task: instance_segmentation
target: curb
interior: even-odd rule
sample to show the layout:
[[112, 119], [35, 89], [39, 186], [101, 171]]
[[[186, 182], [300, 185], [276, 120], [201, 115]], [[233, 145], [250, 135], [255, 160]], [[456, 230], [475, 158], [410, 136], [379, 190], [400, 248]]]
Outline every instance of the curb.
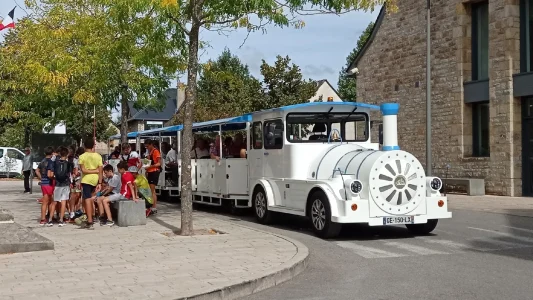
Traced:
[[245, 226], [224, 220], [217, 219], [217, 221], [228, 222], [235, 226], [243, 227], [248, 229], [266, 234], [272, 235], [285, 240], [293, 244], [297, 249], [297, 253], [288, 261], [279, 266], [271, 273], [255, 279], [249, 280], [200, 294], [185, 297], [175, 298], [175, 300], [220, 300], [235, 299], [250, 295], [269, 288], [276, 286], [293, 278], [306, 269], [309, 259], [309, 249], [302, 243], [287, 237], [257, 229]]

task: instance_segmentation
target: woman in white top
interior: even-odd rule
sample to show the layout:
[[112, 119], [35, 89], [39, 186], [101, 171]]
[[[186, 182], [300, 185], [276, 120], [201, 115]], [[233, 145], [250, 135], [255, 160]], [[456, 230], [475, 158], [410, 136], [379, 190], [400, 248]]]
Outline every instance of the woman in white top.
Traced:
[[209, 149], [208, 149], [206, 141], [200, 138], [201, 139], [196, 140], [196, 146], [191, 152], [191, 157], [192, 159], [205, 158], [210, 158]]

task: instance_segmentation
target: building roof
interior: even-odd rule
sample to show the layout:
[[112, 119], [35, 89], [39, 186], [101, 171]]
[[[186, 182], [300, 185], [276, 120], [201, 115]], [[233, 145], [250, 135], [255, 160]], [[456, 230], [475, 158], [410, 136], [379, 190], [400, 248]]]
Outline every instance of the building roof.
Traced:
[[[349, 67], [347, 71], [351, 70], [354, 68], [356, 68], [360, 60], [363, 56], [372, 43], [383, 20], [385, 16], [386, 12], [386, 7], [387, 6], [383, 5], [379, 13], [376, 21], [369, 37], [366, 41], [364, 45], [352, 62]], [[349, 74], [348, 77], [356, 77], [356, 74]]]
[[[327, 83], [330, 87], [340, 99], [340, 96], [337, 90], [331, 85], [327, 79], [316, 80], [317, 86], [317, 90], [325, 83]], [[343, 101], [345, 100], [340, 100]]]
[[130, 117], [128, 121], [137, 120], [167, 121], [171, 119], [176, 112], [177, 108], [177, 103], [176, 98], [177, 92], [176, 88], [169, 88], [164, 93], [166, 99], [165, 107], [160, 111], [153, 109], [145, 109], [137, 110], [134, 106], [134, 102], [127, 102], [130, 110]]

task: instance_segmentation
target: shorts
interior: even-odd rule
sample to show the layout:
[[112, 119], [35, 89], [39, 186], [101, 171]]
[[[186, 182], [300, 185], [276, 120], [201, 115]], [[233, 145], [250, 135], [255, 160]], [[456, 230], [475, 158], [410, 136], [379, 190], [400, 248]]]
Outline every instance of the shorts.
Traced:
[[74, 187], [69, 190], [73, 193], [81, 193], [82, 189], [81, 191], [81, 185], [80, 181], [75, 181], [77, 182], [74, 182], [73, 186]]
[[68, 186], [56, 186], [54, 190], [54, 201], [59, 202], [67, 200], [69, 200], [70, 196], [70, 187]]
[[89, 184], [85, 184], [83, 183], [81, 184], [82, 188], [82, 198], [84, 199], [88, 199], [92, 197], [93, 197], [93, 192], [95, 191], [96, 187]]
[[54, 194], [54, 186], [50, 185], [41, 185], [41, 188], [43, 196], [47, 195], [49, 196], [53, 196]]
[[147, 172], [147, 179], [149, 184], [156, 185], [158, 184], [160, 172], [158, 171], [155, 171], [151, 172]]
[[130, 200], [128, 199], [121, 194], [119, 193], [117, 194], [113, 194], [106, 197], [109, 199], [109, 202], [114, 202], [122, 200]]

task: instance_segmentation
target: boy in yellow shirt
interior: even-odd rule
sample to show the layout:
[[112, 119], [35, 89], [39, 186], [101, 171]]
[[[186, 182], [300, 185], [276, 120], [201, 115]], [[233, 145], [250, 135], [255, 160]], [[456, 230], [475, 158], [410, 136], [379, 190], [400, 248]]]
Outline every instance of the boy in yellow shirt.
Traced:
[[145, 199], [146, 211], [146, 218], [151, 214], [151, 208], [153, 204], [152, 194], [148, 180], [144, 175], [138, 173], [138, 170], [136, 166], [132, 166], [127, 169], [135, 178], [135, 184], [136, 192], [140, 198]]
[[79, 166], [82, 172], [82, 177], [81, 181], [83, 202], [85, 207], [85, 212], [87, 216], [87, 221], [85, 228], [89, 229], [93, 228], [94, 201], [93, 196], [96, 192], [100, 191], [103, 178], [102, 174], [103, 164], [101, 155], [95, 152], [95, 140], [91, 137], [84, 141], [85, 152], [79, 158]]

